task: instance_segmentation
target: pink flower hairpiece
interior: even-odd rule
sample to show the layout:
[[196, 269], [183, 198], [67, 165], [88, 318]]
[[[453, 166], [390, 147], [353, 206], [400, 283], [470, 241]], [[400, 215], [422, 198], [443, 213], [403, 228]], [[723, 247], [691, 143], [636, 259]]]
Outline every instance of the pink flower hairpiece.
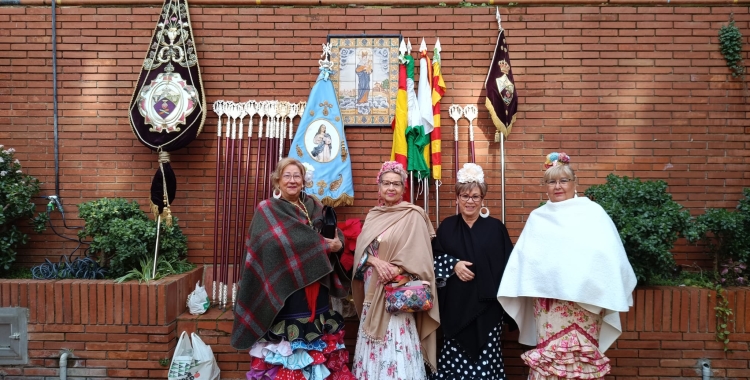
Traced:
[[545, 170], [557, 165], [567, 165], [570, 161], [570, 157], [566, 153], [562, 152], [552, 152], [546, 156], [546, 160], [544, 164]]
[[376, 178], [376, 183], [379, 183], [381, 177], [383, 173], [389, 172], [393, 172], [397, 173], [403, 177], [406, 173], [402, 164], [396, 161], [387, 161], [383, 163], [383, 164]]

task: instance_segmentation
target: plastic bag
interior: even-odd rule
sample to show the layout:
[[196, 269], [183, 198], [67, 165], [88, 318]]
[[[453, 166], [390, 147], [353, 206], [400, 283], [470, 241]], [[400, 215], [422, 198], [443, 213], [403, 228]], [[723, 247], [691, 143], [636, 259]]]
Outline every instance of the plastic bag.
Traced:
[[193, 349], [193, 358], [196, 362], [196, 373], [200, 373], [201, 376], [195, 376], [196, 379], [201, 378], [199, 379], [218, 380], [220, 377], [220, 369], [211, 348], [201, 340], [199, 336], [194, 333], [191, 334]]
[[189, 308], [189, 312], [194, 315], [199, 315], [205, 313], [208, 309], [210, 305], [210, 301], [207, 293], [204, 286], [200, 286], [200, 281], [196, 283], [196, 287], [194, 291], [190, 293], [187, 299], [187, 307]]
[[168, 373], [168, 380], [180, 380], [186, 378], [190, 371], [190, 369], [193, 365], [193, 349], [189, 338], [187, 332], [183, 331], [175, 349]]
[[168, 373], [168, 380], [186, 380], [197, 379], [216, 380], [220, 379], [220, 369], [211, 348], [207, 345], [193, 332], [189, 338], [187, 332], [183, 331], [176, 347]]

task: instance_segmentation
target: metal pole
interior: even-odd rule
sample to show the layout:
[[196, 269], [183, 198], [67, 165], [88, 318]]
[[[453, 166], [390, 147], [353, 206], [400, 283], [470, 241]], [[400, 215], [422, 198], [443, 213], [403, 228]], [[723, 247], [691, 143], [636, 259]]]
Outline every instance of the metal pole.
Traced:
[[502, 221], [505, 225], [505, 168], [504, 145], [504, 134], [500, 132], [500, 140], [501, 162], [501, 194], [502, 198], [501, 202], [502, 208]]

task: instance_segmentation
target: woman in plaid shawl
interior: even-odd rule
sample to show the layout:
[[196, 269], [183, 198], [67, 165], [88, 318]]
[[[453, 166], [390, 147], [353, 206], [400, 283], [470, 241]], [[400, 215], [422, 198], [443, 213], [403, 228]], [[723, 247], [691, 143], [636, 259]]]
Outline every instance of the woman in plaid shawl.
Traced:
[[313, 227], [313, 221], [322, 217], [323, 204], [303, 192], [306, 169], [297, 159], [283, 158], [272, 175], [274, 197], [261, 202], [255, 210], [247, 240], [247, 256], [234, 311], [235, 315], [231, 343], [236, 349], [249, 349], [252, 360], [247, 379], [336, 379], [355, 380], [346, 365], [349, 356], [343, 345], [343, 316], [329, 308], [329, 296], [340, 298], [347, 295], [345, 283], [346, 275], [337, 258], [343, 249], [341, 232], [333, 239], [323, 238]]

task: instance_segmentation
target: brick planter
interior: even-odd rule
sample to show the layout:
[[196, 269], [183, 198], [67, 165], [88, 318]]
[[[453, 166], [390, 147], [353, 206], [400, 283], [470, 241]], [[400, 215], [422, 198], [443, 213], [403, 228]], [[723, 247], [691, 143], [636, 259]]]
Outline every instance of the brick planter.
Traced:
[[68, 377], [76, 379], [87, 378], [166, 378], [166, 369], [159, 364], [159, 359], [170, 358], [176, 342], [177, 317], [186, 310], [185, 300], [203, 274], [203, 266], [192, 271], [145, 284], [132, 281], [120, 284], [107, 280], [0, 280], [0, 307], [23, 307], [29, 309], [28, 327], [29, 335], [29, 363], [24, 366], [0, 367], [0, 375], [5, 375], [4, 379], [46, 379], [58, 375], [59, 352], [64, 349], [74, 350], [68, 365]]
[[[186, 313], [185, 301], [188, 294], [203, 275], [203, 267], [191, 272], [147, 284], [129, 283], [119, 285], [106, 281], [63, 280], [59, 281], [0, 280], [0, 306], [29, 307], [29, 364], [25, 366], [0, 367], [4, 380], [19, 379], [48, 379], [58, 376], [58, 358], [62, 349], [73, 349], [73, 355], [68, 364], [68, 376], [72, 379], [166, 379], [166, 368], [160, 365], [159, 359], [171, 358], [180, 331], [196, 332], [211, 346], [222, 370], [222, 379], [244, 379], [249, 366], [249, 358], [246, 352], [233, 349], [229, 343], [233, 320], [233, 313], [214, 308], [199, 317]], [[750, 288], [735, 288], [727, 292], [728, 301], [734, 313], [734, 322], [729, 325], [732, 352], [724, 352], [722, 344], [715, 341], [715, 292], [705, 289], [678, 287], [650, 287], [637, 289], [634, 295], [634, 308], [621, 315], [624, 333], [606, 355], [610, 357], [613, 369], [608, 379], [650, 379], [700, 378], [698, 371], [699, 360], [710, 360], [713, 378], [750, 379]], [[516, 343], [517, 333], [507, 333], [504, 338], [504, 351], [506, 370], [511, 380], [524, 380], [528, 371], [519, 357], [527, 348]], [[353, 353], [358, 320], [349, 319], [347, 323], [346, 345]]]
[[[616, 343], [605, 354], [611, 359], [612, 371], [607, 378], [620, 380], [631, 379], [653, 380], [700, 378], [698, 364], [700, 359], [708, 359], [712, 365], [712, 378], [750, 379], [750, 353], [748, 345], [750, 338], [750, 288], [735, 288], [727, 292], [729, 303], [734, 312], [735, 322], [729, 325], [732, 352], [724, 352], [722, 344], [715, 341], [715, 315], [716, 293], [706, 289], [679, 287], [649, 287], [637, 289], [634, 294], [634, 307], [627, 313], [621, 313], [623, 333]], [[249, 366], [249, 357], [246, 352], [239, 352], [228, 345], [233, 319], [233, 313], [211, 310], [202, 316], [183, 315], [178, 318], [178, 330], [198, 333], [206, 343], [211, 344], [222, 371], [222, 379], [244, 379]], [[517, 333], [505, 333], [504, 340], [505, 367], [509, 380], [525, 380], [528, 372], [519, 355], [529, 348], [517, 343]], [[353, 354], [358, 324], [356, 319], [351, 319], [347, 322], [346, 345]]]

